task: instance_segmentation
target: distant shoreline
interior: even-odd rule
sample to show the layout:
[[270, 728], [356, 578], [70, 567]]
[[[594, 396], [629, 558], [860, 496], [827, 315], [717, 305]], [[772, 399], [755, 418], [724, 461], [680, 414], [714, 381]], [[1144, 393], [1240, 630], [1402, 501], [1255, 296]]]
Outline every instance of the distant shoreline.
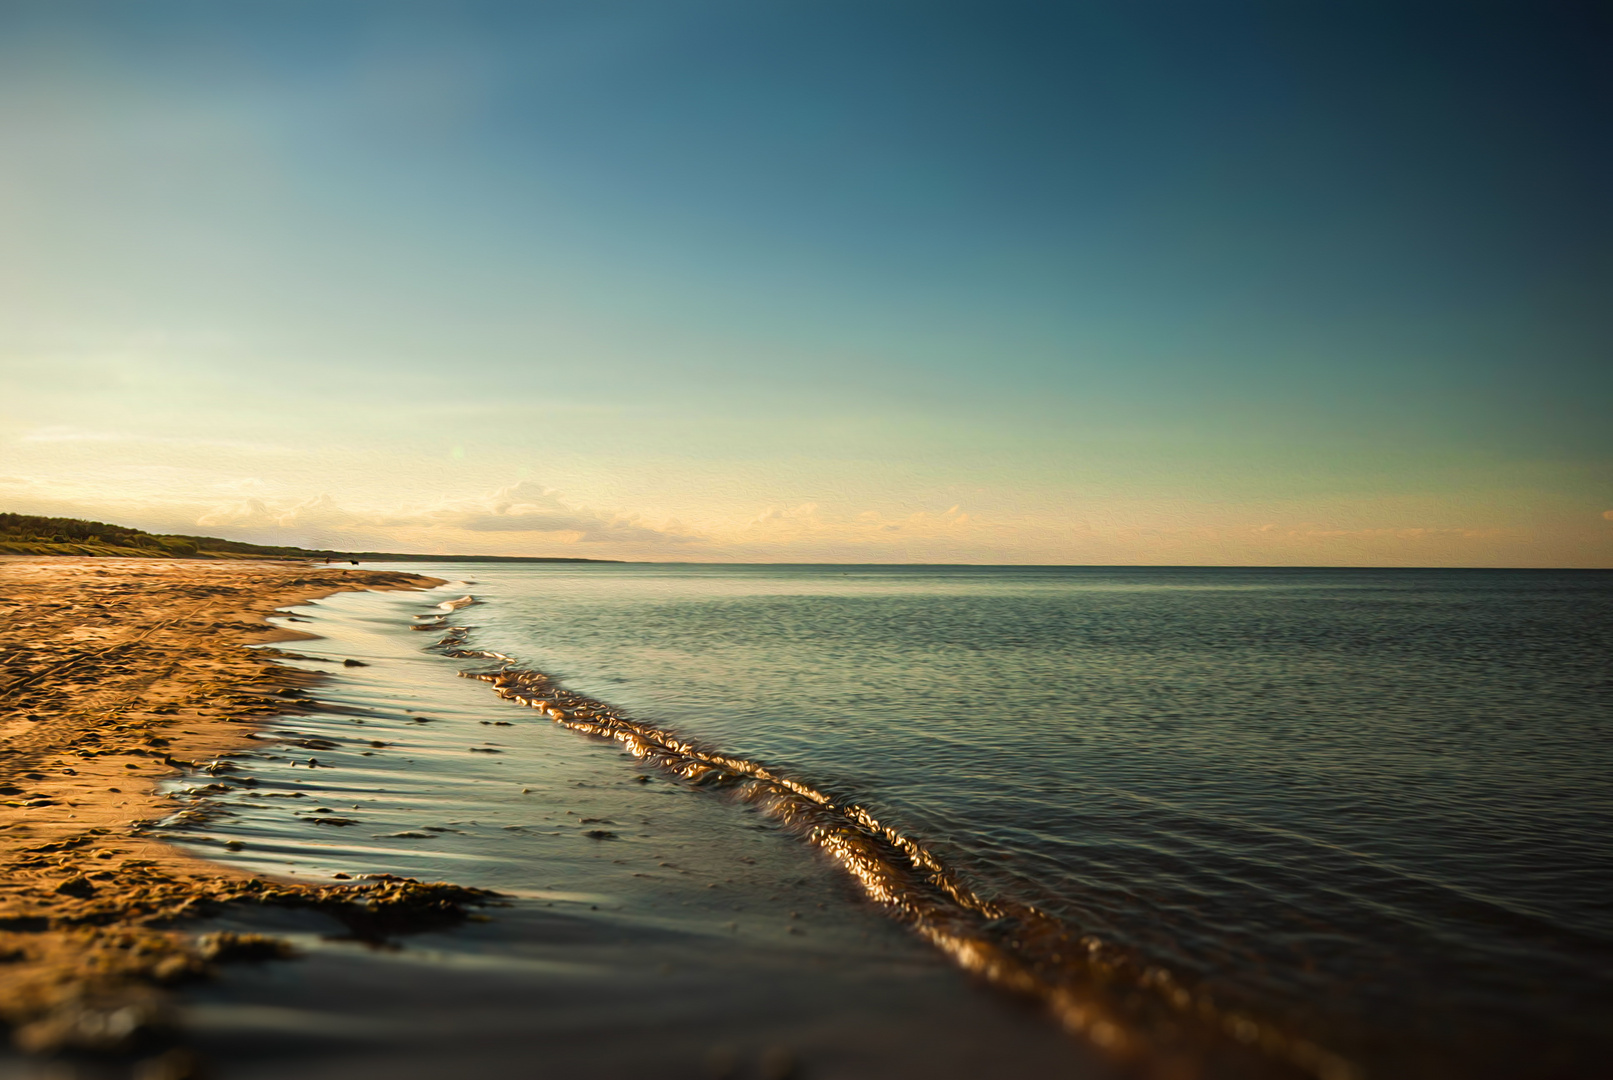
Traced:
[[97, 521], [0, 512], [0, 555], [47, 556], [73, 556], [168, 559], [177, 558], [301, 560], [344, 562], [451, 561], [589, 563], [619, 562], [615, 560], [556, 556], [429, 555], [371, 551], [356, 552], [256, 544], [213, 537], [178, 534], [154, 534], [143, 530]]
[[623, 564], [625, 560], [548, 556], [435, 555], [374, 552], [306, 552], [297, 554], [218, 551], [202, 551], [180, 554], [143, 548], [71, 543], [0, 542], [0, 556], [35, 556], [113, 558], [298, 561], [311, 561], [316, 563], [385, 562], [478, 562]]
[[612, 559], [582, 557], [305, 551], [300, 553], [264, 553], [225, 551], [201, 551], [185, 553], [93, 544], [61, 544], [0, 541], [0, 559], [37, 557], [86, 558], [133, 558], [168, 561], [178, 560], [299, 562], [312, 564], [391, 563], [578, 564], [598, 565], [676, 567], [835, 568], [865, 570], [906, 570], [1137, 571], [1307, 572], [1416, 573], [1534, 573], [1613, 574], [1613, 566], [1469, 566], [1196, 564], [833, 562], [781, 562]]
[[[346, 560], [357, 560], [363, 562], [468, 562], [565, 563], [626, 564], [626, 560], [603, 559], [580, 557], [537, 556], [459, 555], [408, 554], [369, 552], [346, 553], [338, 552], [329, 556], [333, 561]], [[321, 562], [326, 556], [322, 554], [316, 556], [305, 556]]]
[[345, 551], [254, 544], [213, 537], [149, 533], [139, 529], [80, 519], [0, 513], [0, 556], [63, 556], [159, 559], [190, 558], [206, 559], [347, 562], [599, 564], [606, 565], [804, 567], [864, 567], [946, 569], [1100, 570], [1359, 571], [1491, 571], [1608, 572], [1613, 566], [1473, 566], [1166, 564], [991, 563], [896, 562], [700, 561], [591, 558], [574, 556], [403, 553], [371, 551]]

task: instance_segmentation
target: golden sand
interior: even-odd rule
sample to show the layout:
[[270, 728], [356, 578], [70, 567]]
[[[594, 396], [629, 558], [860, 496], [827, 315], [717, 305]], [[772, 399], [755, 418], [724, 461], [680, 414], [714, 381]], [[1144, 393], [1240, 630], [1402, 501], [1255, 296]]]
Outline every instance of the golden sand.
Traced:
[[320, 677], [275, 663], [273, 651], [245, 647], [304, 636], [268, 626], [263, 617], [280, 607], [345, 590], [425, 588], [441, 582], [423, 576], [286, 562], [0, 557], [0, 1016], [21, 1050], [160, 1051], [173, 1042], [165, 1023], [165, 986], [205, 975], [213, 961], [280, 952], [277, 941], [222, 934], [199, 941], [176, 926], [220, 902], [270, 902], [314, 907], [343, 918], [358, 932], [411, 917], [452, 917], [475, 892], [385, 878], [332, 889], [255, 878], [207, 863], [150, 838], [145, 828], [172, 809], [155, 790], [158, 781], [247, 744], [256, 720], [297, 710], [299, 692]]

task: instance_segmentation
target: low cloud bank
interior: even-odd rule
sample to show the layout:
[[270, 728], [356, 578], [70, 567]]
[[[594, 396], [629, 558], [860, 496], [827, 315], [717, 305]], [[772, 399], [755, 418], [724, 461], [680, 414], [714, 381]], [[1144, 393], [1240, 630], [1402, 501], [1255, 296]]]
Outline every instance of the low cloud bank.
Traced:
[[[704, 536], [685, 530], [675, 521], [656, 527], [636, 515], [597, 512], [568, 504], [558, 492], [531, 481], [524, 481], [497, 490], [480, 505], [446, 507], [427, 512], [423, 518], [433, 526], [462, 529], [470, 532], [533, 533], [565, 536], [575, 543], [623, 543], [680, 546], [704, 542]], [[407, 517], [388, 524], [409, 524]]]
[[1410, 500], [1246, 508], [1138, 501], [1091, 501], [1080, 510], [1003, 518], [945, 501], [921, 510], [910, 503], [876, 510], [832, 499], [728, 506], [726, 514], [700, 519], [694, 527], [614, 509], [591, 508], [531, 479], [469, 497], [387, 506], [347, 507], [327, 492], [301, 499], [276, 498], [270, 482], [242, 477], [210, 484], [214, 502], [195, 498], [203, 486], [171, 481], [191, 497], [164, 498], [131, 485], [115, 488], [27, 475], [12, 468], [0, 474], [0, 510], [98, 520], [164, 533], [201, 533], [258, 543], [429, 554], [560, 555], [649, 560], [771, 562], [1026, 562], [1110, 565], [1607, 566], [1613, 511], [1580, 505], [1524, 521], [1515, 513], [1457, 515]]
[[340, 506], [328, 492], [289, 506], [273, 504], [261, 498], [236, 499], [216, 506], [197, 518], [198, 527], [212, 529], [293, 531], [325, 546], [344, 536], [352, 547], [361, 535], [366, 544], [385, 543], [396, 537], [423, 533], [521, 534], [552, 544], [623, 545], [639, 549], [682, 549], [703, 543], [707, 538], [672, 521], [656, 525], [635, 514], [597, 511], [569, 503], [561, 493], [528, 479], [478, 498], [446, 501], [388, 512], [352, 511]]

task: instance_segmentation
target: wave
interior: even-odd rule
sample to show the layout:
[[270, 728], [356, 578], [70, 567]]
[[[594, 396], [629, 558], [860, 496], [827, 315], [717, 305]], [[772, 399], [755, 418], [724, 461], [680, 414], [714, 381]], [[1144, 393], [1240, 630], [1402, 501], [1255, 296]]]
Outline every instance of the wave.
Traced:
[[409, 629], [417, 631], [450, 630], [457, 628], [448, 627], [447, 621], [457, 610], [480, 602], [472, 596], [468, 595], [459, 598], [443, 601], [425, 614], [412, 617]]
[[459, 674], [491, 684], [501, 698], [538, 711], [560, 726], [617, 742], [636, 758], [698, 786], [722, 790], [767, 812], [827, 854], [859, 883], [869, 898], [931, 942], [960, 967], [1002, 989], [1043, 1004], [1066, 1030], [1086, 1040], [1134, 1075], [1179, 1078], [1231, 1075], [1246, 1077], [1312, 1076], [1320, 1080], [1359, 1080], [1362, 1072], [1345, 1058], [1267, 1022], [1220, 1005], [1204, 990], [1187, 987], [1172, 973], [1033, 906], [977, 893], [920, 842], [882, 822], [864, 806], [832, 797], [811, 784], [756, 761], [727, 753], [626, 715], [607, 704], [562, 688], [547, 674], [521, 668], [509, 655], [465, 647], [470, 627], [449, 627], [436, 649], [452, 657], [493, 661], [497, 667]]

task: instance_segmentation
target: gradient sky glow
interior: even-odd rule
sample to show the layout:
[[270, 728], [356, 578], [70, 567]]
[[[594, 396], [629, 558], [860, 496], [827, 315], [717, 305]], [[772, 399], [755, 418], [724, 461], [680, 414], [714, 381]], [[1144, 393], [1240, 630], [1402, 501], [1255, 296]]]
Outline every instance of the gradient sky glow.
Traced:
[[17, 3], [0, 0], [0, 508], [101, 518], [152, 529], [346, 548], [698, 560], [1613, 566], [1613, 21], [1600, 3], [839, 3]]

